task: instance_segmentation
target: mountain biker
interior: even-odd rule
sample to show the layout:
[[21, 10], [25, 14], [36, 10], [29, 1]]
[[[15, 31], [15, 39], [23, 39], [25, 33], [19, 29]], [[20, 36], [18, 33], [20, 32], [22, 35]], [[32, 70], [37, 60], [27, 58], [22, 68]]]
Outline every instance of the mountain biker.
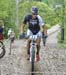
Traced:
[[[38, 14], [38, 8], [36, 6], [32, 6], [31, 10], [31, 14], [26, 15], [23, 21], [23, 24], [21, 25], [22, 27], [21, 26], [22, 34], [24, 34], [25, 25], [28, 23], [28, 27], [27, 34], [28, 38], [27, 39], [27, 60], [29, 60], [30, 56], [30, 41], [29, 36], [32, 35], [37, 35], [38, 37], [36, 40], [37, 46], [36, 44], [37, 49], [36, 58], [38, 62], [40, 59], [39, 53], [40, 49], [40, 41], [41, 43], [42, 32], [46, 35], [47, 35], [47, 30], [45, 25], [42, 19]], [[42, 31], [41, 33], [40, 28], [41, 27], [42, 27]]]
[[15, 34], [13, 29], [11, 27], [8, 31], [8, 37], [11, 41], [13, 43], [15, 38]]
[[3, 30], [4, 32], [4, 24], [3, 20], [0, 20], [0, 40], [3, 41], [4, 37]]

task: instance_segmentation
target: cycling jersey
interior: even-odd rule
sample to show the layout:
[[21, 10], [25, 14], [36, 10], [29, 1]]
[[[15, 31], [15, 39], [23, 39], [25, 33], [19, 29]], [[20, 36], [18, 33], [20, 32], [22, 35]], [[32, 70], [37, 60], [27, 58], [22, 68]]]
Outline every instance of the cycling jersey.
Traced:
[[30, 31], [34, 34], [37, 34], [40, 30], [40, 25], [43, 25], [41, 24], [45, 25], [44, 24], [42, 20], [40, 17], [41, 16], [38, 16], [34, 19], [32, 19], [32, 15], [28, 15], [26, 16], [25, 17], [23, 22], [24, 24], [28, 23], [29, 26], [28, 27]]
[[4, 38], [3, 31], [3, 27], [0, 27], [0, 40], [3, 40]]
[[10, 38], [14, 38], [15, 36], [15, 34], [13, 30], [9, 29], [8, 32], [8, 37]]
[[0, 33], [3, 33], [3, 27], [0, 27]]

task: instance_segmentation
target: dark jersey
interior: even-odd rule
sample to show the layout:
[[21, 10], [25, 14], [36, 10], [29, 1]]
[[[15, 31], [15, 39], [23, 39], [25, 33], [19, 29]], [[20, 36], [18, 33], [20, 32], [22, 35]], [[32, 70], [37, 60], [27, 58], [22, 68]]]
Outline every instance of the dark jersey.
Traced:
[[37, 34], [40, 30], [39, 20], [37, 16], [35, 19], [32, 19], [32, 15], [29, 15], [25, 16], [23, 23], [25, 24], [28, 23], [30, 25], [28, 26], [30, 31], [34, 34]]
[[4, 28], [0, 26], [0, 40], [3, 40], [4, 38], [3, 32]]
[[3, 33], [3, 27], [0, 27], [0, 33]]

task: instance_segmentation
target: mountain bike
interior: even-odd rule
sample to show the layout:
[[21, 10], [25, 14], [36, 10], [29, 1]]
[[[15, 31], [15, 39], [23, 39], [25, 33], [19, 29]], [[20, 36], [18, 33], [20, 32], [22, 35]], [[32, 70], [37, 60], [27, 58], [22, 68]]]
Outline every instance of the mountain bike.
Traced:
[[2, 58], [5, 54], [6, 50], [5, 52], [5, 47], [2, 41], [0, 39], [0, 58]]
[[30, 74], [34, 75], [34, 63], [36, 60], [36, 42], [35, 42], [37, 38], [37, 35], [34, 35], [30, 36], [31, 43], [30, 52], [30, 57], [31, 67], [31, 71], [32, 73]]
[[8, 38], [10, 41], [10, 50], [9, 55], [11, 55], [11, 52], [12, 44], [14, 41], [15, 37], [15, 33], [13, 29], [11, 27], [8, 31]]

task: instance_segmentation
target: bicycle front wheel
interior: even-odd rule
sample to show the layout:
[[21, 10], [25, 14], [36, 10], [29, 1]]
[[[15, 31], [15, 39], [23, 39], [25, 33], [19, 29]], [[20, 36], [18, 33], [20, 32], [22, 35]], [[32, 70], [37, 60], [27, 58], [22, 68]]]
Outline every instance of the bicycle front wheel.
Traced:
[[35, 50], [36, 49], [32, 48], [32, 59], [31, 57], [32, 63], [31, 65], [32, 69], [32, 75], [34, 75], [34, 67], [35, 55]]
[[3, 42], [0, 41], [0, 58], [2, 58], [5, 54], [5, 48]]

